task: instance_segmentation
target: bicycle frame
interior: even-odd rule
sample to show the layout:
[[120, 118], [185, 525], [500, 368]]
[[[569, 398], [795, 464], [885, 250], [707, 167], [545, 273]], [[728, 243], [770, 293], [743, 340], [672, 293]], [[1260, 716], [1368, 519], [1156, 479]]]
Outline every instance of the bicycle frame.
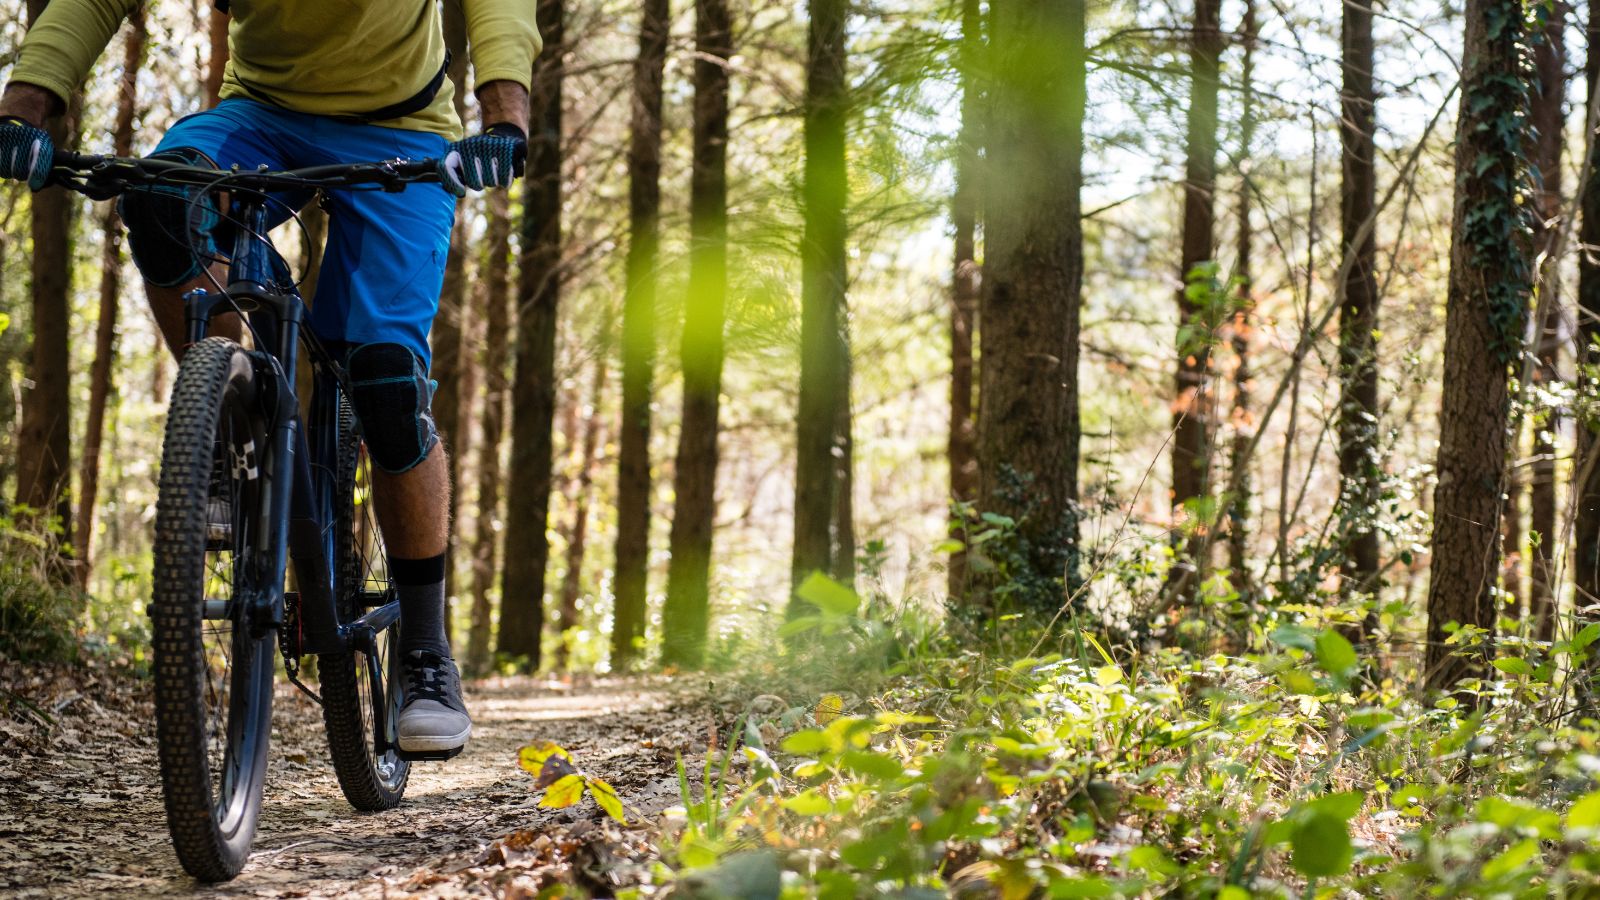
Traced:
[[[251, 354], [262, 393], [257, 396], [270, 418], [268, 445], [259, 468], [267, 482], [255, 558], [246, 564], [265, 567], [268, 595], [251, 599], [253, 616], [263, 632], [284, 628], [286, 603], [292, 598], [298, 601], [300, 633], [293, 636], [301, 653], [318, 654], [363, 650], [374, 697], [383, 694], [377, 666], [376, 636], [399, 620], [399, 603], [390, 592], [363, 592], [359, 608], [367, 611], [351, 622], [340, 622], [335, 593], [338, 587], [333, 566], [334, 487], [340, 440], [339, 398], [345, 374], [313, 334], [302, 331], [306, 306], [267, 238], [267, 199], [241, 191], [233, 195], [230, 215], [240, 226], [233, 245], [226, 291], [219, 293], [196, 289], [185, 296], [188, 339], [191, 344], [204, 339], [217, 312], [239, 310], [247, 319], [256, 344]], [[302, 419], [295, 378], [302, 342], [310, 352], [313, 373], [309, 433]], [[375, 745], [380, 753], [389, 749], [381, 704], [375, 704]], [[292, 595], [284, 589], [288, 563], [293, 562], [298, 591]]]

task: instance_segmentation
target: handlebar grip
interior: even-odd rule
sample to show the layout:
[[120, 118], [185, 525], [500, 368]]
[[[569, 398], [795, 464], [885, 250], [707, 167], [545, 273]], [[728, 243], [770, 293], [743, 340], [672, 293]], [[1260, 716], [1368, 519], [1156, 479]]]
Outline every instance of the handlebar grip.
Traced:
[[80, 170], [89, 168], [102, 161], [105, 157], [87, 154], [81, 154], [58, 148], [53, 153], [52, 163], [53, 167], [74, 169]]

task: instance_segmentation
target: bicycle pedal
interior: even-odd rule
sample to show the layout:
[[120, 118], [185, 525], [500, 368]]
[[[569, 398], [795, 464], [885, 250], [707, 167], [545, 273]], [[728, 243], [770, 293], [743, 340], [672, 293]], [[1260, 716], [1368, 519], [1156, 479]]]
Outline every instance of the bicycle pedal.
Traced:
[[396, 748], [396, 754], [399, 759], [412, 762], [446, 761], [460, 754], [464, 750], [464, 745], [446, 750], [408, 751]]

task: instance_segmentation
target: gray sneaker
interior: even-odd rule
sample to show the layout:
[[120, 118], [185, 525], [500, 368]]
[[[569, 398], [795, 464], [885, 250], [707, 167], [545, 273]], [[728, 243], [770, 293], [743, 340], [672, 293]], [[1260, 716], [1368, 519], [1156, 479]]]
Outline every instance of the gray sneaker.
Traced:
[[454, 660], [428, 651], [413, 651], [402, 657], [405, 679], [405, 698], [398, 720], [398, 741], [401, 751], [415, 753], [450, 751], [463, 746], [471, 733], [472, 725], [462, 698], [460, 676]]

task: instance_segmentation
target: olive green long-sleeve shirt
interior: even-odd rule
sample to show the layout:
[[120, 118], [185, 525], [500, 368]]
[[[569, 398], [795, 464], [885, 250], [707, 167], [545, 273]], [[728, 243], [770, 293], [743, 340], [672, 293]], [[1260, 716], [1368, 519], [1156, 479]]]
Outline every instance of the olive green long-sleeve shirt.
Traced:
[[[446, 55], [436, 0], [231, 0], [230, 59], [225, 69], [221, 97], [251, 97], [306, 114], [360, 116], [415, 97], [440, 71]], [[65, 100], [79, 87], [123, 20], [142, 0], [52, 0], [25, 38], [11, 80], [41, 86]], [[541, 47], [535, 20], [535, 0], [462, 0], [476, 84], [503, 79], [529, 86], [533, 59]], [[408, 116], [375, 124], [436, 133], [453, 140], [460, 137], [463, 128], [453, 106], [453, 86], [447, 77], [429, 106]]]

